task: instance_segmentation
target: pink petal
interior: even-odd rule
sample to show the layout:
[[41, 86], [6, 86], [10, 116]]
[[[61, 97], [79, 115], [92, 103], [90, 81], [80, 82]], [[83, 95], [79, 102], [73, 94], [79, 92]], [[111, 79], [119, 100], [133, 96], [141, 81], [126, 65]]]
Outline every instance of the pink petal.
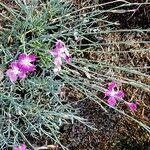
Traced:
[[117, 85], [115, 81], [112, 81], [112, 82], [108, 84], [108, 90], [112, 91]]
[[12, 149], [15, 150], [26, 150], [26, 146], [27, 145], [23, 144], [20, 146]]
[[65, 53], [68, 57], [69, 53], [64, 43], [60, 40], [58, 40], [55, 45], [55, 51], [58, 51], [60, 53]]
[[64, 58], [65, 60], [66, 54], [64, 52], [60, 52], [58, 55], [58, 57]]
[[32, 63], [33, 62], [37, 59], [35, 58], [37, 58], [35, 54], [32, 54], [28, 55], [28, 56]]
[[54, 62], [55, 65], [58, 66], [62, 65], [62, 62], [61, 57], [55, 57]]
[[8, 69], [6, 72], [6, 76], [8, 76], [11, 82], [14, 83], [17, 79], [17, 75], [15, 74], [14, 73], [12, 69]]
[[20, 54], [18, 59], [21, 60], [26, 58], [27, 56], [27, 55], [23, 53], [21, 54]]
[[50, 54], [54, 57], [65, 57], [64, 51], [62, 47], [61, 49], [54, 49], [53, 51], [49, 51]]
[[29, 55], [22, 53], [21, 55], [20, 53], [18, 60], [20, 61], [25, 59], [29, 59], [31, 63], [32, 62], [35, 61], [37, 57], [36, 56], [35, 54], [31, 54]]
[[12, 67], [10, 68], [18, 68], [18, 61], [13, 61], [15, 62], [12, 62], [10, 66]]
[[26, 150], [26, 145], [24, 144], [22, 144], [22, 149], [20, 150]]
[[110, 106], [114, 107], [116, 104], [116, 99], [113, 97], [109, 97], [107, 101]]
[[[27, 71], [30, 72], [34, 72], [36, 70], [36, 66], [33, 64], [32, 64], [28, 67]], [[26, 73], [26, 70], [25, 71]]]
[[53, 51], [49, 50], [48, 52], [54, 57], [57, 56], [57, 51], [56, 53], [53, 49]]
[[61, 40], [58, 40], [55, 45], [56, 49], [59, 49], [65, 47], [64, 41], [63, 43]]
[[18, 75], [21, 79], [24, 79], [26, 76], [26, 72], [21, 71]]
[[136, 111], [137, 109], [137, 104], [132, 102], [133, 103], [127, 103], [127, 104], [129, 107], [131, 111]]
[[119, 91], [117, 92], [116, 92], [115, 96], [118, 97], [124, 97], [124, 92], [123, 91]]
[[66, 48], [64, 47], [60, 48], [59, 49], [57, 48], [54, 49], [55, 53], [55, 56], [58, 57], [65, 57], [66, 53], [65, 55]]
[[106, 90], [104, 94], [105, 94], [105, 98], [107, 96], [110, 96], [110, 91]]
[[36, 69], [35, 68], [36, 66], [35, 65], [30, 63], [31, 64], [27, 66], [22, 63], [18, 63], [19, 68], [22, 72], [26, 72], [26, 73], [35, 71]]

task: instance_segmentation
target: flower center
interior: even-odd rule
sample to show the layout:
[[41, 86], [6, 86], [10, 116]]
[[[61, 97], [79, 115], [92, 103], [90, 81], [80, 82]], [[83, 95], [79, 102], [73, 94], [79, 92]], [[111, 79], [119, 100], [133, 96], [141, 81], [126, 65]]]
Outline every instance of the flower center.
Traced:
[[16, 75], [20, 73], [19, 68], [14, 68], [13, 71], [15, 75], [16, 73]]
[[22, 61], [25, 66], [30, 66], [31, 62], [30, 64], [30, 59], [27, 58]]
[[116, 93], [117, 92], [113, 90], [110, 92], [110, 96], [114, 97]]

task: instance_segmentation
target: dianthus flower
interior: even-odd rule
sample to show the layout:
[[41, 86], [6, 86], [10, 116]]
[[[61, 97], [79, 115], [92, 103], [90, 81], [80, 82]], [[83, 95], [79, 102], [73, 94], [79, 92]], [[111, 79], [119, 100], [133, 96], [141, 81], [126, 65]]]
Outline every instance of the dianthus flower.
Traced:
[[14, 83], [17, 79], [18, 77], [22, 79], [26, 77], [26, 71], [25, 73], [22, 69], [21, 71], [18, 65], [18, 62], [16, 61], [14, 62], [12, 62], [10, 66], [11, 68], [6, 71], [6, 75], [10, 78], [10, 81]]
[[105, 96], [109, 97], [108, 98], [108, 100], [107, 101], [110, 106], [114, 107], [116, 105], [118, 97], [119, 98], [123, 98], [124, 96], [124, 92], [120, 90], [118, 91], [114, 89], [118, 86], [117, 85], [115, 81], [114, 81], [110, 83], [109, 82], [108, 88], [109, 89], [105, 91]]
[[60, 40], [58, 40], [55, 45], [55, 49], [52, 50], [54, 51], [48, 51], [54, 56], [52, 57], [57, 57], [64, 58], [64, 59], [68, 64], [70, 62], [71, 58], [67, 49], [64, 43]]
[[13, 148], [13, 150], [26, 150], [26, 146], [27, 145], [23, 144], [21, 146]]
[[26, 77], [26, 74], [35, 70], [35, 65], [31, 63], [33, 63], [36, 59], [36, 56], [33, 54], [28, 55], [23, 53], [21, 55], [20, 53], [18, 60], [15, 61], [11, 63], [10, 67], [11, 68], [6, 71], [6, 76], [8, 76], [13, 84], [18, 78], [18, 77], [22, 79]]
[[64, 43], [60, 40], [58, 40], [55, 45], [55, 48], [51, 51], [49, 51], [50, 53], [54, 58], [54, 63], [55, 65], [54, 72], [57, 73], [61, 71], [62, 59], [62, 58], [68, 63], [70, 63], [71, 59], [71, 56], [70, 56], [68, 51]]
[[35, 65], [31, 63], [33, 63], [36, 59], [36, 56], [33, 54], [29, 54], [29, 55], [22, 53], [21, 55], [20, 53], [18, 60], [18, 64], [19, 68], [25, 72], [31, 72], [35, 70]]
[[137, 104], [132, 102], [131, 103], [129, 102], [124, 102], [127, 104], [131, 111], [136, 111], [137, 109]]

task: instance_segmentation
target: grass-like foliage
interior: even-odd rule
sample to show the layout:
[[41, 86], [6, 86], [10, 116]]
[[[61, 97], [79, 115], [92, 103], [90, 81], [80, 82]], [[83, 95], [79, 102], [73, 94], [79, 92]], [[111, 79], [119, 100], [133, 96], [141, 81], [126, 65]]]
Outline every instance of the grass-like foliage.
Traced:
[[1, 86], [1, 116], [2, 114], [1, 121], [1, 139], [0, 137], [1, 148], [3, 149], [6, 147], [15, 145], [21, 142], [27, 142], [31, 147], [31, 142], [34, 146], [35, 138], [40, 142], [43, 136], [48, 140], [52, 140], [60, 144], [58, 139], [59, 127], [65, 123], [67, 123], [68, 118], [69, 119], [73, 120], [77, 117], [75, 112], [69, 104], [63, 104], [58, 96], [59, 92], [59, 89], [62, 84], [59, 80], [55, 81], [53, 76], [45, 77], [42, 75], [39, 77], [33, 77], [24, 81], [17, 85], [12, 85], [7, 82], [3, 82], [3, 86]]
[[[75, 119], [87, 125], [85, 120], [77, 116], [77, 112], [70, 105], [63, 102], [60, 95], [61, 89], [65, 84], [69, 85], [84, 94], [84, 96], [94, 101], [100, 105], [107, 112], [108, 106], [103, 94], [107, 83], [112, 80], [118, 81], [122, 85], [123, 92], [128, 93], [127, 87], [135, 88], [138, 91], [142, 91], [146, 93], [150, 92], [150, 87], [148, 81], [148, 66], [139, 66], [135, 64], [134, 58], [143, 55], [148, 56], [150, 49], [148, 46], [150, 42], [145, 36], [149, 30], [139, 28], [127, 30], [128, 29], [120, 30], [118, 22], [109, 21], [108, 16], [112, 13], [134, 13], [139, 6], [146, 5], [148, 3], [132, 3], [122, 0], [86, 7], [76, 10], [71, 1], [65, 1], [49, 0], [45, 1], [39, 0], [24, 1], [14, 0], [11, 7], [0, 1], [0, 8], [4, 12], [0, 15], [4, 19], [2, 30], [0, 34], [0, 56], [1, 70], [4, 74], [4, 78], [0, 82], [0, 143], [0, 149], [6, 149], [20, 143], [25, 143], [33, 149], [37, 147], [36, 142], [43, 143], [46, 141], [58, 143], [64, 149], [66, 148], [59, 142], [59, 127], [71, 120], [72, 124]], [[36, 67], [36, 71], [24, 79], [12, 84], [5, 75], [5, 71], [13, 60], [17, 59], [20, 53], [33, 53], [37, 55]], [[53, 58], [47, 51], [54, 46], [54, 44], [58, 39], [62, 40], [66, 45], [69, 52], [72, 56], [72, 60], [70, 64], [64, 65], [59, 75], [56, 76], [53, 72], [54, 65]], [[150, 131], [146, 120], [140, 120], [139, 116], [122, 109], [120, 104], [112, 109], [114, 109], [143, 126], [149, 133]], [[123, 34], [133, 35], [137, 34], [141, 36], [141, 40], [134, 41], [127, 38], [123, 39], [121, 37], [116, 39], [110, 39], [113, 37], [118, 37]], [[143, 104], [140, 95], [134, 98], [137, 93], [133, 93], [132, 99], [137, 102], [139, 109], [143, 108], [147, 109], [147, 106]], [[125, 63], [125, 59], [131, 57], [131, 62]], [[129, 95], [127, 94], [125, 100], [130, 102]], [[127, 6], [132, 8], [127, 11]], [[137, 75], [137, 78], [130, 78]], [[128, 47], [133, 47], [130, 51]], [[139, 48], [138, 45], [144, 45]]]

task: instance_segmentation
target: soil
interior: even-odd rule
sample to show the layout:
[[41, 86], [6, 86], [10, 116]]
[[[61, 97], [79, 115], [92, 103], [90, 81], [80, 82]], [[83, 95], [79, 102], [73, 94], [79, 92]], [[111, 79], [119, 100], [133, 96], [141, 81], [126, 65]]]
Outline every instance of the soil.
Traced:
[[135, 123], [128, 120], [122, 115], [119, 114], [112, 110], [111, 110], [107, 113], [102, 110], [99, 106], [94, 103], [89, 101], [89, 100], [84, 101], [86, 102], [80, 102], [77, 107], [82, 109], [80, 110], [82, 110], [80, 115], [88, 119], [89, 121], [93, 123], [98, 130], [94, 131], [85, 126], [81, 124], [76, 123], [76, 124], [65, 126], [61, 129], [62, 135], [62, 141], [69, 149], [70, 150], [149, 150], [149, 145], [150, 143], [149, 138], [146, 134], [143, 129], [139, 128]]

